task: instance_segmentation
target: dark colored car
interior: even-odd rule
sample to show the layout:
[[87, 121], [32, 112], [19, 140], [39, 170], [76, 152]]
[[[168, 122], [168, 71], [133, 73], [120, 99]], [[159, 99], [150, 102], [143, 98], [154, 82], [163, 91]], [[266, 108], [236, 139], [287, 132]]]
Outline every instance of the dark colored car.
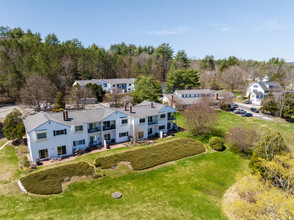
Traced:
[[233, 112], [236, 114], [242, 114], [246, 113], [246, 111], [242, 109], [237, 109]]
[[229, 111], [234, 111], [236, 109], [232, 107], [231, 108], [230, 106]]
[[242, 114], [242, 117], [252, 117], [252, 114], [250, 113], [246, 113]]
[[237, 104], [233, 104], [232, 103], [231, 108], [237, 109], [238, 107], [238, 105]]
[[253, 103], [249, 100], [248, 100], [243, 103], [245, 104], [251, 104]]
[[259, 113], [259, 110], [256, 108], [250, 108], [251, 111], [257, 113]]

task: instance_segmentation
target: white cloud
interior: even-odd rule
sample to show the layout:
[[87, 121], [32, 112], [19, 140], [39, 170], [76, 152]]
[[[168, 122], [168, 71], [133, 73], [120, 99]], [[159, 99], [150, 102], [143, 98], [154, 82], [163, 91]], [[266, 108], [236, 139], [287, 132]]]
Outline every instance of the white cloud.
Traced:
[[224, 32], [232, 32], [236, 30], [236, 29], [231, 27], [230, 25], [226, 24], [212, 24], [212, 26], [216, 27], [219, 31]]
[[146, 34], [151, 35], [173, 35], [180, 34], [184, 33], [188, 31], [188, 28], [186, 27], [176, 27], [178, 28], [170, 29], [157, 30], [151, 31], [147, 31]]
[[281, 23], [276, 19], [273, 19], [269, 20], [260, 24], [255, 30], [259, 31], [262, 30], [287, 30], [285, 31], [290, 30], [294, 30], [294, 26], [289, 24]]
[[223, 32], [230, 32], [234, 30], [233, 28], [228, 27], [224, 27], [220, 29], [222, 33]]

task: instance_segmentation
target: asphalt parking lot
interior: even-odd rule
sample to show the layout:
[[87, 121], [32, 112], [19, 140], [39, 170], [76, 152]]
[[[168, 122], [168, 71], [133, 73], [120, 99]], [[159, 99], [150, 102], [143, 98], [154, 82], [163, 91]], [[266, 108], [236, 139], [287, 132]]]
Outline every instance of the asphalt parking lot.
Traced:
[[256, 105], [250, 104], [246, 104], [238, 102], [233, 103], [238, 105], [238, 108], [243, 109], [247, 112], [250, 113], [252, 113], [253, 117], [256, 117], [264, 120], [271, 121], [275, 121], [275, 118], [267, 115], [265, 115], [261, 113], [255, 113], [250, 110], [250, 108], [255, 108], [259, 109], [261, 107]]
[[25, 106], [17, 105], [8, 105], [4, 106], [1, 106], [0, 109], [0, 119], [4, 119], [6, 116], [8, 114], [15, 108], [19, 110], [23, 115], [24, 116], [25, 116], [34, 110], [32, 110], [32, 109], [24, 107]]

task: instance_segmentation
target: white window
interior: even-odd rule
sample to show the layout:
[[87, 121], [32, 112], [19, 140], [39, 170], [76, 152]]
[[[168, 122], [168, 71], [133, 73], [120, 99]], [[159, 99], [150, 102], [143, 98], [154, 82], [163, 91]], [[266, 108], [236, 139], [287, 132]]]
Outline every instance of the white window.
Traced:
[[128, 85], [131, 86], [131, 84]]
[[122, 119], [121, 122], [122, 125], [124, 125], [128, 124], [128, 119]]
[[140, 124], [145, 123], [145, 118], [140, 118], [139, 121]]
[[54, 130], [53, 133], [54, 136], [62, 135], [66, 135], [67, 134], [66, 129], [61, 129], [63, 130]]
[[37, 139], [39, 140], [48, 138], [47, 137], [47, 133], [45, 132], [41, 133], [37, 133]]
[[119, 137], [122, 138], [120, 137], [124, 137], [128, 136], [128, 132], [122, 132], [124, 133], [119, 133]]
[[82, 140], [74, 141], [73, 142], [74, 147], [75, 146], [84, 145], [85, 143], [85, 139]]
[[75, 130], [76, 132], [81, 131], [83, 131], [83, 125], [79, 125], [81, 126], [75, 126]]
[[161, 126], [159, 126], [159, 130], [164, 130], [165, 129], [165, 125]]
[[165, 114], [161, 114], [160, 117], [162, 119], [164, 119], [166, 115]]

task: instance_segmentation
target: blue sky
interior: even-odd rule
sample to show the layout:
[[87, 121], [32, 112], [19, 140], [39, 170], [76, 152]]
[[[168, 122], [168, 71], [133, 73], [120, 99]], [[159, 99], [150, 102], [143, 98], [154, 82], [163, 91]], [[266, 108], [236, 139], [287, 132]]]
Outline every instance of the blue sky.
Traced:
[[55, 33], [61, 41], [77, 38], [82, 41], [84, 46], [88, 46], [94, 43], [101, 47], [108, 49], [111, 44], [123, 42], [139, 45], [152, 45], [157, 46], [164, 42], [169, 43], [175, 51], [183, 48], [191, 58], [202, 58], [206, 55], [213, 55], [217, 59], [223, 58], [233, 55], [243, 59], [267, 60], [273, 57], [285, 58], [289, 62], [294, 62], [294, 0], [288, 0], [206, 0], [114, 0], [103, 1], [77, 0], [52, 0], [48, 1], [40, 0], [0, 0], [0, 25], [7, 25], [11, 27], [21, 27], [25, 30], [29, 28], [34, 32], [40, 32], [43, 38], [49, 33]]

